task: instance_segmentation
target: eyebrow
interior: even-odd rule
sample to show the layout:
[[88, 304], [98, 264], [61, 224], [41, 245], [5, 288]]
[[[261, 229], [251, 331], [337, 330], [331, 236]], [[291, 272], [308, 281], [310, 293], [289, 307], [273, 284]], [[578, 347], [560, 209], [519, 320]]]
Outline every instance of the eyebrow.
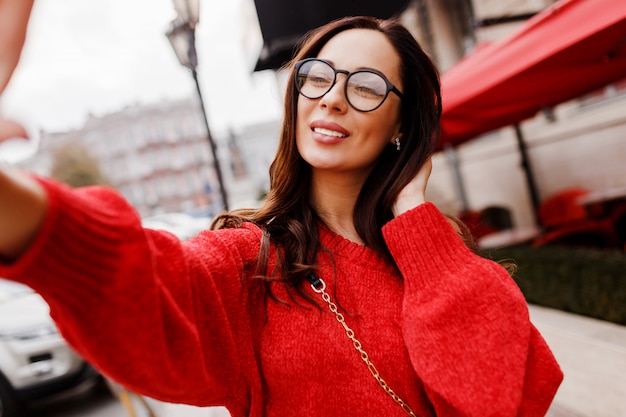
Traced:
[[[372, 70], [378, 72], [382, 74], [386, 74], [380, 70], [375, 68], [367, 67], [361, 66], [363, 67], [358, 67], [355, 69], [348, 72], [353, 72], [363, 70]], [[337, 69], [336, 63], [335, 62], [331, 60], [318, 57], [315, 58], [319, 59], [324, 61], [330, 64]], [[387, 77], [386, 75], [384, 76]]]

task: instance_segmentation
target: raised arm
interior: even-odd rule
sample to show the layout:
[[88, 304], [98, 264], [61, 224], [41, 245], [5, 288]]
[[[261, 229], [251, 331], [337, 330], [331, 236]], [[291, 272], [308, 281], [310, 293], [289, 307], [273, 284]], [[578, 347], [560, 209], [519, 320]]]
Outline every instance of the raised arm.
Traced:
[[250, 325], [246, 309], [248, 292], [243, 287], [243, 277], [254, 274], [261, 237], [260, 229], [247, 224], [239, 228], [205, 232], [183, 243], [171, 233], [141, 228], [141, 218], [121, 195], [104, 187], [89, 187], [73, 189], [50, 180], [36, 178], [47, 193], [48, 205], [41, 229], [27, 250], [12, 262], [0, 262], [0, 275], [29, 285], [45, 298], [62, 334], [79, 353], [98, 369], [126, 387], [154, 398], [197, 405], [224, 405], [229, 401], [245, 404], [249, 399], [249, 391], [258, 379], [251, 346]]
[[384, 229], [385, 238], [404, 279], [405, 289], [403, 304], [403, 335], [415, 370], [424, 382], [425, 388], [438, 414], [449, 416], [496, 416], [501, 417], [544, 416], [562, 378], [562, 374], [550, 350], [529, 320], [527, 305], [521, 292], [506, 270], [496, 263], [478, 256], [467, 247], [447, 220], [433, 204], [425, 203], [388, 223]]
[[544, 416], [562, 379], [562, 374], [556, 361], [544, 340], [529, 320], [527, 305], [523, 295], [507, 271], [496, 263], [481, 257], [466, 246], [454, 224], [431, 203], [425, 203], [425, 191], [432, 163], [428, 161], [415, 177], [399, 195], [394, 208], [395, 219], [387, 224], [383, 230], [389, 248], [404, 278], [405, 288], [403, 303], [403, 335], [415, 370], [422, 380], [437, 415], [495, 417]]
[[[42, 222], [46, 206], [46, 198], [42, 188], [31, 178], [8, 166], [0, 164], [0, 258], [7, 260], [13, 259], [25, 250], [36, 234]], [[28, 21], [34, 0], [0, 0], [0, 95], [8, 83], [18, 62], [25, 41]], [[0, 142], [9, 138], [25, 136], [25, 131], [19, 124], [3, 118], [0, 113]]]
[[[70, 188], [54, 181], [33, 176], [0, 162], [0, 276], [29, 285], [45, 298], [62, 334], [80, 354], [102, 372], [135, 391], [170, 402], [183, 402], [195, 405], [223, 405], [242, 408], [250, 407], [252, 388], [260, 389], [260, 379], [253, 354], [243, 277], [253, 274], [261, 236], [259, 229], [247, 224], [237, 229], [207, 232], [184, 243], [168, 232], [144, 229], [137, 213], [121, 195], [104, 187]], [[0, 0], [0, 93], [7, 83], [17, 63], [24, 39], [28, 17], [33, 0]], [[25, 134], [21, 125], [3, 118], [0, 113], [0, 141]]]

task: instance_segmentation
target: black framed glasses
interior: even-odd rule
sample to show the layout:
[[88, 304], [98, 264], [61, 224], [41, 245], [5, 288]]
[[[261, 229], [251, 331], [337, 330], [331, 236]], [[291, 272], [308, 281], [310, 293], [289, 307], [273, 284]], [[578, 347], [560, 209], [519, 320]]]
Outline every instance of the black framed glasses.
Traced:
[[363, 112], [370, 112], [381, 106], [391, 91], [402, 99], [404, 95], [381, 73], [372, 69], [364, 69], [351, 72], [334, 68], [329, 62], [316, 58], [309, 58], [297, 62], [294, 69], [295, 85], [298, 92], [303, 96], [310, 99], [317, 99], [322, 97], [332, 89], [336, 82], [337, 74], [343, 74], [347, 76], [344, 86], [344, 93], [348, 102], [355, 110]]

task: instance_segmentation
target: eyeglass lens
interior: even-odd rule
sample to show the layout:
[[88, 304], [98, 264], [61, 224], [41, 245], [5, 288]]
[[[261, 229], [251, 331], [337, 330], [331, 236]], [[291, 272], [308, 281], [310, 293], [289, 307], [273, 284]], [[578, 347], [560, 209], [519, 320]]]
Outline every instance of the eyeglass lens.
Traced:
[[[388, 92], [387, 83], [379, 74], [366, 70], [361, 70], [349, 74], [346, 80], [345, 93], [347, 99], [351, 106], [360, 111], [370, 111], [375, 109], [382, 104], [386, 97]], [[324, 61], [318, 60], [310, 60], [302, 63], [299, 68], [296, 76], [298, 91], [304, 96], [311, 99], [316, 99], [325, 95], [334, 85], [336, 81], [336, 72], [334, 68]]]

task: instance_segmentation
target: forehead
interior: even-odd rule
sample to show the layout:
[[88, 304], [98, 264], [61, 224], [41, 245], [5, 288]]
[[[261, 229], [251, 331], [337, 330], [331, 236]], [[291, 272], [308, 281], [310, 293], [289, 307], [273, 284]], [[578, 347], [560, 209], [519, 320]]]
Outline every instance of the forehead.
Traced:
[[399, 69], [400, 65], [400, 57], [391, 43], [384, 34], [378, 31], [369, 29], [351, 29], [339, 33], [329, 40], [320, 51], [318, 57], [332, 62], [336, 68], [352, 71], [361, 68], [368, 68], [375, 69], [383, 73], [394, 85], [399, 85], [400, 79]]

